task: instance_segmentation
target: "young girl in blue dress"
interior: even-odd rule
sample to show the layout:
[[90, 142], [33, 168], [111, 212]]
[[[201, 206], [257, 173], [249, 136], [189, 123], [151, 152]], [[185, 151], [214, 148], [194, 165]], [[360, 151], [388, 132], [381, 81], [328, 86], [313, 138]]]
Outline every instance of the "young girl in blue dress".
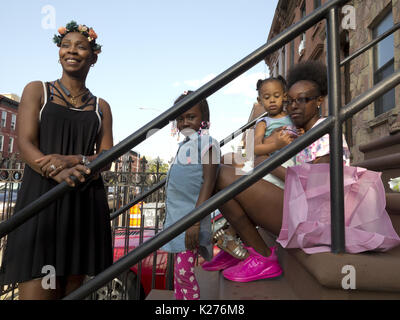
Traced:
[[[284, 102], [287, 96], [286, 89], [286, 81], [282, 76], [272, 77], [262, 80], [258, 80], [256, 88], [258, 92], [257, 101], [269, 115], [257, 120], [254, 135], [254, 151], [255, 161], [246, 161], [244, 165], [240, 170], [244, 172], [239, 174], [248, 173], [253, 170], [253, 167], [275, 152], [287, 145], [302, 132], [294, 126], [289, 116], [284, 108]], [[235, 265], [245, 258], [248, 254], [238, 237], [235, 229], [231, 226], [217, 231], [214, 236], [214, 240], [222, 251], [217, 254], [212, 261], [203, 263], [202, 268], [209, 271], [217, 271]], [[271, 173], [263, 177], [263, 180], [270, 182], [281, 189], [284, 189], [284, 172], [280, 167]], [[290, 159], [281, 166], [286, 168], [295, 165], [294, 159]], [[276, 131], [274, 134], [279, 136], [279, 140], [270, 136]]]
[[[166, 219], [163, 227], [168, 228], [212, 196], [219, 166], [220, 154], [219, 143], [208, 134], [209, 122], [209, 110], [207, 101], [203, 100], [179, 116], [176, 120], [176, 129], [186, 137], [180, 144], [176, 156], [167, 176], [166, 189]], [[165, 251], [175, 253], [174, 274], [174, 291], [176, 300], [198, 300], [200, 296], [199, 286], [194, 273], [194, 264], [198, 253], [206, 260], [212, 259], [211, 220], [208, 216], [199, 222], [193, 225], [161, 248]], [[174, 102], [176, 103], [192, 92], [185, 92]]]
[[[254, 154], [256, 158], [255, 162], [256, 164], [264, 160], [266, 156], [271, 155], [291, 142], [301, 133], [293, 124], [284, 107], [284, 102], [287, 96], [286, 89], [286, 82], [283, 77], [279, 76], [257, 81], [258, 101], [264, 108], [268, 112], [268, 116], [262, 118], [257, 121], [254, 136]], [[275, 170], [273, 174], [268, 174], [263, 179], [272, 183], [282, 189], [284, 186], [284, 179], [280, 179], [278, 174]], [[268, 139], [276, 129], [279, 129], [280, 139]], [[286, 167], [292, 166], [296, 163], [291, 158], [281, 166]]]

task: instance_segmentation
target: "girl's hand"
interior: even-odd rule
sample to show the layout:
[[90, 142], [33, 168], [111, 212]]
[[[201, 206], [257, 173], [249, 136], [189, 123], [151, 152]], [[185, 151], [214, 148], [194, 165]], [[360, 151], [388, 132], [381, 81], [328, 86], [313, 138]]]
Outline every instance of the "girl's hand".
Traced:
[[191, 250], [196, 250], [199, 245], [199, 239], [200, 223], [197, 223], [195, 224], [186, 230], [185, 237], [185, 245], [186, 249]]
[[56, 175], [52, 177], [53, 179], [59, 183], [63, 182], [63, 181], [67, 182], [68, 186], [75, 187], [74, 181], [69, 177], [73, 176], [77, 177], [77, 178], [81, 183], [85, 182], [85, 179], [84, 174], [90, 174], [90, 169], [89, 169], [83, 165], [79, 164], [71, 168], [64, 169]]
[[49, 154], [35, 160], [35, 161], [39, 166], [43, 176], [47, 177], [53, 177], [59, 174], [63, 169], [70, 168], [78, 164], [79, 164], [79, 156], [69, 155], [68, 156], [56, 154]]

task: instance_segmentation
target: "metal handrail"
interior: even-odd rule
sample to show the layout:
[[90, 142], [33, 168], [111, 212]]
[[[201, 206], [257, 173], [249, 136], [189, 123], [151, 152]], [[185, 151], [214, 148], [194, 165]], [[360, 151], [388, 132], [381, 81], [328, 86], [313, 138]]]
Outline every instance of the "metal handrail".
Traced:
[[393, 27], [389, 29], [373, 40], [371, 41], [366, 45], [356, 51], [341, 61], [340, 65], [341, 67], [343, 66], [360, 55], [374, 46], [378, 43], [386, 38], [392, 34], [399, 29], [400, 29], [400, 23], [396, 23], [398, 24], [393, 25]]
[[[397, 23], [391, 28], [386, 31], [378, 37], [371, 41], [366, 45], [362, 47], [356, 51], [351, 55], [347, 57], [340, 62], [340, 67], [342, 67], [346, 64], [353, 60], [372, 47], [392, 34], [400, 28], [400, 23]], [[132, 201], [116, 211], [111, 215], [111, 221], [134, 205], [141, 201], [165, 185], [166, 179], [163, 179], [149, 190], [142, 194], [134, 198]], [[220, 148], [226, 143], [232, 140], [242, 133], [247, 129], [254, 125], [257, 120], [267, 115], [267, 112], [260, 116], [239, 129], [220, 142]]]
[[[307, 16], [278, 35], [224, 72], [195, 91], [129, 136], [89, 164], [88, 167], [91, 171], [91, 176], [120, 156], [127, 152], [146, 139], [157, 130], [167, 125], [169, 121], [174, 119], [180, 114], [214, 93], [255, 65], [264, 59], [264, 57], [272, 53], [305, 31], [318, 22], [326, 17], [330, 10], [349, 1], [347, 0], [331, 0]], [[41, 210], [67, 192], [73, 189], [66, 182], [62, 182], [40, 197], [36, 200], [17, 212], [9, 219], [0, 225], [0, 237], [2, 237], [26, 221]], [[72, 177], [78, 188], [80, 183], [76, 177]]]
[[98, 289], [113, 278], [141, 260], [181, 233], [231, 198], [238, 194], [270, 172], [302, 150], [304, 145], [308, 145], [321, 137], [330, 131], [336, 121], [344, 121], [367, 106], [377, 98], [387, 92], [400, 83], [400, 71], [398, 71], [376, 85], [375, 86], [346, 105], [341, 111], [338, 120], [330, 116], [316, 126], [287, 146], [281, 149], [279, 153], [275, 153], [256, 167], [251, 174], [243, 176], [227, 187], [213, 196], [198, 207], [194, 209], [186, 216], [173, 225], [162, 231], [146, 242], [136, 248], [85, 284], [64, 298], [66, 300], [82, 299], [94, 291]]
[[[106, 283], [125, 270], [184, 231], [194, 223], [198, 221], [227, 201], [244, 190], [326, 133], [330, 133], [331, 169], [331, 201], [332, 237], [332, 252], [344, 252], [344, 241], [343, 201], [343, 177], [339, 172], [343, 172], [342, 153], [342, 123], [352, 115], [366, 106], [378, 97], [400, 83], [400, 72], [396, 72], [353, 101], [341, 110], [340, 93], [340, 73], [338, 31], [338, 7], [349, 0], [331, 0], [301, 20], [284, 31], [261, 47], [172, 107], [119, 143], [103, 155], [92, 162], [89, 166], [93, 173], [102, 168], [146, 139], [150, 131], [165, 126], [168, 122], [200, 101], [214, 93], [272, 53], [323, 19], [327, 19], [327, 35], [329, 102], [329, 117], [317, 126], [257, 166], [251, 174], [244, 176], [213, 196], [178, 222], [158, 234], [126, 255], [96, 277], [66, 297], [65, 300], [83, 298]], [[17, 213], [10, 219], [9, 224], [0, 224], [0, 237], [21, 224], [71, 188], [64, 182], [54, 188], [34, 202]]]

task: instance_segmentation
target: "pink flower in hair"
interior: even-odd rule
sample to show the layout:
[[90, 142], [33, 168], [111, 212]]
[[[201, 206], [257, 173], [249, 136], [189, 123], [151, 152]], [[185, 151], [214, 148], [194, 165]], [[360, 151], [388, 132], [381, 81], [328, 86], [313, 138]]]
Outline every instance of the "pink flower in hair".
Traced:
[[58, 30], [59, 34], [64, 35], [66, 34], [67, 30], [66, 28], [62, 26], [62, 28], [61, 26]]
[[88, 33], [90, 38], [95, 39], [93, 40], [97, 39], [97, 35], [95, 31], [91, 28], [90, 28]]

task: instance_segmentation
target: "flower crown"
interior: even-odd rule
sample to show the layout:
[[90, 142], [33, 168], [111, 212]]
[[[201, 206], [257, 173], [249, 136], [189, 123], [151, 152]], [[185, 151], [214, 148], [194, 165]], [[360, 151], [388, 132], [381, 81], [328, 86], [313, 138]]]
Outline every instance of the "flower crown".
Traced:
[[101, 48], [102, 46], [96, 43], [97, 35], [93, 28], [90, 28], [85, 25], [79, 25], [74, 21], [69, 22], [65, 27], [61, 27], [58, 29], [59, 35], [54, 35], [53, 40], [53, 42], [57, 44], [58, 47], [62, 46], [61, 45], [62, 40], [66, 34], [70, 33], [71, 32], [79, 32], [87, 38], [91, 46], [93, 51], [95, 54], [99, 54], [101, 52]]

